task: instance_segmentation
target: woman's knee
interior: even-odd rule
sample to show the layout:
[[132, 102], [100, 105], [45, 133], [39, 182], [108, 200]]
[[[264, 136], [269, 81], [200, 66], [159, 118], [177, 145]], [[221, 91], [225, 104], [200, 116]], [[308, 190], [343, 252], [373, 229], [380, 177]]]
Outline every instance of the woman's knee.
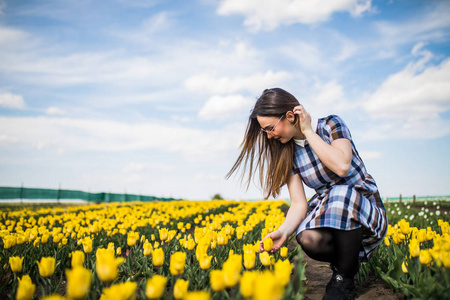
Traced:
[[331, 242], [332, 236], [330, 232], [326, 230], [314, 229], [308, 229], [310, 230], [305, 230], [300, 233], [296, 236], [297, 241], [301, 246], [304, 249], [319, 249], [327, 245]]

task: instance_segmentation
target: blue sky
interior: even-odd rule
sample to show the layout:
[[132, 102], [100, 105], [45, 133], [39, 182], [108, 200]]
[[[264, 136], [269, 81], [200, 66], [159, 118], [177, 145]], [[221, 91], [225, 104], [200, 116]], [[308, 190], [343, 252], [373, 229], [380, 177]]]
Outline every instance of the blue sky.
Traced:
[[[0, 185], [74, 189], [89, 191], [122, 192], [201, 200], [218, 193], [229, 199], [261, 199], [262, 192], [253, 184], [246, 193], [236, 177], [225, 181], [225, 176], [237, 157], [249, 113], [256, 99], [266, 87], [281, 87], [293, 93], [315, 118], [337, 113], [346, 122], [369, 172], [377, 181], [382, 197], [440, 195], [450, 195], [450, 42], [450, 1], [372, 1], [368, 0], [312, 1], [225, 0], [171, 1], [158, 0], [72, 1], [0, 1]], [[288, 198], [285, 187], [279, 197]]]

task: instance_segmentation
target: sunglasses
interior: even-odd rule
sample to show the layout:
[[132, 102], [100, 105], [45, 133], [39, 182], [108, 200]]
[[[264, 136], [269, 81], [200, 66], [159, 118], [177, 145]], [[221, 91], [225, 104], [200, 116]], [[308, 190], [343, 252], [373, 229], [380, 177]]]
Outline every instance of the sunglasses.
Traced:
[[261, 131], [266, 133], [268, 134], [272, 134], [272, 133], [275, 129], [278, 124], [282, 119], [282, 118], [286, 116], [284, 115], [280, 117], [280, 118], [270, 130], [266, 130], [265, 128], [261, 128]]

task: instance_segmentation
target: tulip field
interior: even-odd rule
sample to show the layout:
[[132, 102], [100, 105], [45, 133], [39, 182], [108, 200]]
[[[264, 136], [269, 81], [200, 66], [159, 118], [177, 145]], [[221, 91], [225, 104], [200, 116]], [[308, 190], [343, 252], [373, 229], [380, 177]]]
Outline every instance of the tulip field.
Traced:
[[[283, 222], [289, 204], [283, 201], [252, 201], [208, 201], [133, 202], [87, 205], [21, 206], [4, 207], [0, 209], [0, 299], [272, 299], [303, 299], [305, 292], [305, 268], [300, 247], [289, 241], [276, 253], [260, 252], [260, 240], [268, 233], [277, 229]], [[420, 208], [393, 203], [385, 204], [390, 225], [386, 237], [369, 262], [361, 265], [358, 278], [361, 282], [367, 276], [379, 276], [393, 289], [404, 294], [409, 298], [436, 299], [448, 299], [450, 287], [450, 229], [449, 202], [429, 202]], [[271, 240], [266, 239], [263, 244], [265, 249], [272, 249]]]
[[[173, 201], [161, 202], [114, 203], [80, 206], [29, 207], [4, 208], [1, 212], [0, 226], [1, 244], [0, 256], [1, 270], [0, 299], [140, 299], [301, 299], [303, 295], [304, 265], [301, 259], [297, 259], [300, 248], [281, 248], [278, 253], [260, 252], [259, 247], [261, 237], [274, 230], [283, 222], [288, 203], [281, 201], [247, 202], [238, 201]], [[271, 240], [265, 239], [264, 248], [271, 249]]]

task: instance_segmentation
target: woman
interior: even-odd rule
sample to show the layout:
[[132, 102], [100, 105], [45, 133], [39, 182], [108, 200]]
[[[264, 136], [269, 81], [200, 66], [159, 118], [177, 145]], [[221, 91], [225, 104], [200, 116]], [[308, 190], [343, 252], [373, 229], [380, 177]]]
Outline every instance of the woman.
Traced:
[[[386, 233], [387, 225], [385, 210], [374, 179], [368, 174], [352, 140], [349, 130], [340, 117], [333, 115], [317, 120], [317, 126], [312, 127], [310, 115], [294, 96], [280, 88], [266, 89], [256, 103], [251, 113], [242, 146], [242, 150], [228, 177], [241, 167], [248, 172], [247, 188], [257, 168], [266, 199], [271, 196], [276, 198], [284, 184], [288, 187], [291, 203], [284, 222], [277, 230], [266, 235], [274, 241], [272, 252], [277, 251], [295, 230], [297, 240], [306, 254], [316, 260], [330, 262], [333, 270], [333, 276], [327, 285], [325, 299], [352, 299], [355, 295], [354, 277], [358, 270], [360, 261], [367, 261]], [[316, 193], [307, 203], [303, 183], [315, 190]], [[263, 252], [262, 241], [260, 247]]]

